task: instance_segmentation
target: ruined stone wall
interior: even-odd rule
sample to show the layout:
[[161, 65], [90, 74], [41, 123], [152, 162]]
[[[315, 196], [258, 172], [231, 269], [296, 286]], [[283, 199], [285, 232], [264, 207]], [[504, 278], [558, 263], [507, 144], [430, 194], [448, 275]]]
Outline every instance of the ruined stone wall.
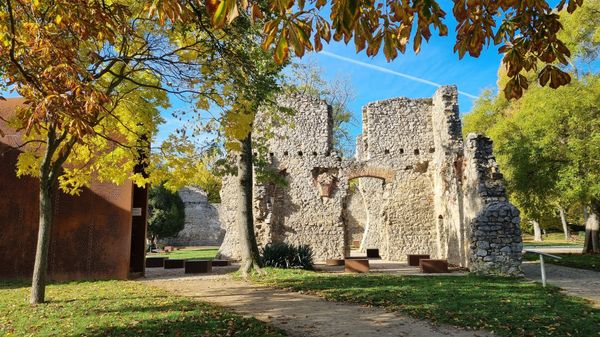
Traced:
[[[347, 191], [347, 178], [340, 175], [342, 167], [346, 164], [332, 150], [332, 121], [331, 108], [324, 102], [314, 98], [298, 95], [280, 97], [279, 105], [293, 109], [296, 113], [286, 121], [272, 120], [267, 113], [261, 112], [257, 118], [257, 124], [274, 125], [272, 129], [268, 130], [271, 134], [266, 143], [268, 150], [268, 156], [272, 169], [278, 172], [285, 182], [284, 186], [275, 185], [263, 186], [257, 183], [254, 194], [255, 206], [255, 224], [259, 246], [275, 241], [310, 245], [314, 251], [316, 260], [324, 260], [328, 258], [344, 258], [346, 251], [345, 238], [345, 229], [343, 219], [343, 204]], [[229, 177], [224, 180], [222, 194], [222, 219], [227, 225], [227, 233], [220, 252], [222, 257], [239, 258], [235, 226], [235, 210], [238, 206], [235, 201], [236, 179]]]
[[471, 271], [484, 274], [521, 275], [520, 267], [522, 259], [522, 239], [519, 225], [520, 221], [519, 212], [506, 198], [506, 192], [502, 182], [502, 177], [492, 152], [492, 142], [489, 138], [475, 134], [469, 134], [466, 140], [465, 148], [464, 211], [464, 221], [468, 237], [469, 260], [468, 265]]
[[200, 187], [189, 186], [181, 189], [178, 193], [185, 205], [185, 222], [184, 229], [178, 233], [175, 237], [162, 239], [160, 242], [168, 245], [179, 246], [221, 246], [225, 232], [219, 220], [219, 205], [209, 203], [206, 193]]
[[371, 208], [375, 208], [369, 215], [369, 228], [365, 235], [364, 248], [379, 248], [381, 256], [385, 259], [404, 260], [407, 254], [432, 253], [432, 232], [434, 228], [433, 215], [433, 195], [430, 163], [434, 149], [431, 113], [433, 104], [431, 99], [394, 98], [367, 104], [363, 110], [363, 144], [360, 159], [371, 166], [390, 168], [396, 172], [393, 180], [383, 185], [374, 183], [371, 178], [360, 178], [366, 199], [373, 200]]
[[467, 261], [466, 234], [462, 219], [462, 186], [463, 146], [461, 125], [458, 107], [458, 94], [456, 86], [448, 86], [438, 89], [433, 97], [432, 121], [433, 125], [434, 150], [432, 163], [433, 169], [434, 219], [436, 223], [435, 229], [437, 257], [447, 258], [451, 264], [466, 265]]
[[[317, 261], [348, 256], [351, 244], [364, 226], [360, 249], [378, 248], [383, 259], [405, 260], [407, 254], [429, 254], [435, 258], [447, 258], [450, 263], [472, 267], [475, 272], [514, 274], [520, 263], [520, 239], [518, 211], [506, 201], [505, 191], [491, 152], [491, 144], [476, 137], [469, 138], [465, 149], [462, 139], [456, 87], [440, 87], [431, 99], [396, 98], [367, 104], [363, 110], [363, 133], [357, 139], [357, 152], [353, 159], [343, 160], [332, 152], [332, 120], [330, 107], [318, 99], [296, 95], [281, 97], [279, 103], [297, 112], [286, 122], [273, 119], [264, 113], [259, 114], [256, 125], [258, 130], [265, 125], [271, 126], [267, 133], [274, 135], [266, 141], [270, 166], [285, 181], [285, 185], [269, 184], [265, 185], [255, 184], [255, 226], [259, 245], [278, 241], [311, 245]], [[237, 235], [234, 224], [236, 205], [236, 180], [230, 177], [223, 180], [221, 220], [228, 229], [221, 252], [224, 257], [236, 257]], [[347, 199], [348, 179], [358, 179], [358, 194]], [[350, 216], [358, 208], [359, 200], [364, 204], [362, 225]]]
[[355, 241], [361, 242], [363, 238], [363, 233], [364, 233], [367, 220], [366, 204], [370, 204], [370, 202], [365, 203], [358, 185], [355, 190], [348, 194], [344, 207], [343, 218], [346, 225], [346, 245], [352, 246]]
[[365, 253], [367, 248], [376, 248], [380, 249], [380, 254], [386, 251], [387, 243], [386, 239], [387, 235], [383, 220], [383, 211], [388, 203], [389, 189], [391, 185], [391, 181], [387, 183], [383, 180], [379, 178], [369, 177], [359, 178], [359, 191], [363, 200], [366, 200], [365, 207], [365, 227], [358, 252]]

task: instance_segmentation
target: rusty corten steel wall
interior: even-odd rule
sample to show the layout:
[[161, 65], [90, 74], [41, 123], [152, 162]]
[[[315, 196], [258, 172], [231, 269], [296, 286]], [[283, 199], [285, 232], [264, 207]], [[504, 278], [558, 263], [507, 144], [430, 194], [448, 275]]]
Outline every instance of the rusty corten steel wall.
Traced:
[[[132, 183], [127, 183], [119, 186], [106, 183], [95, 183], [88, 189], [83, 190], [79, 196], [70, 196], [60, 192], [55, 201], [54, 225], [52, 229], [49, 259], [49, 277], [54, 280], [109, 279], [127, 279], [129, 271], [131, 240], [131, 228]], [[16, 178], [15, 167], [18, 151], [3, 143], [0, 138], [0, 279], [21, 279], [31, 277], [34, 259], [38, 225], [38, 187], [36, 179], [29, 177]]]

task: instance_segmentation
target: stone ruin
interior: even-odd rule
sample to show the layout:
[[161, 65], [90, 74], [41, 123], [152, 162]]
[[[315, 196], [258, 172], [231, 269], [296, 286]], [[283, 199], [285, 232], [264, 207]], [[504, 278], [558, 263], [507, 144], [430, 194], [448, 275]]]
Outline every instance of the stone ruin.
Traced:
[[[445, 86], [438, 89], [432, 98], [418, 99], [396, 98], [369, 103], [363, 109], [363, 133], [358, 136], [355, 158], [343, 159], [332, 150], [332, 110], [324, 101], [299, 95], [280, 97], [280, 104], [295, 111], [291, 122], [282, 124], [261, 115], [257, 116], [257, 125], [276, 125], [270, 130], [273, 136], [266, 139], [270, 164], [288, 184], [255, 184], [254, 199], [255, 230], [259, 246], [271, 242], [285, 242], [311, 245], [317, 261], [349, 256], [353, 241], [360, 241], [359, 249], [362, 253], [368, 248], [378, 248], [383, 260], [404, 261], [407, 254], [428, 254], [437, 259], [447, 259], [449, 263], [469, 268], [473, 272], [487, 274], [520, 275], [522, 243], [519, 225], [519, 211], [507, 201], [505, 188], [492, 152], [492, 141], [484, 136], [471, 134], [463, 141], [456, 86]], [[224, 177], [221, 195], [221, 222], [227, 231], [219, 253], [223, 258], [240, 259], [235, 219], [237, 184], [235, 177]]]
[[178, 193], [185, 205], [185, 221], [184, 228], [176, 236], [168, 238], [163, 238], [158, 242], [171, 246], [220, 246], [223, 241], [225, 230], [221, 225], [219, 218], [219, 204], [213, 204], [209, 203], [207, 195], [201, 188], [193, 186], [188, 186], [179, 190]]

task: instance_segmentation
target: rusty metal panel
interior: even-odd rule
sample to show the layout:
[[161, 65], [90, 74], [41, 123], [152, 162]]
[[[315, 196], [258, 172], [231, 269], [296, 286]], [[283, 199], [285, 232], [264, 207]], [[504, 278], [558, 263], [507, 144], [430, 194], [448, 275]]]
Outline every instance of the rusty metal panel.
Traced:
[[[132, 184], [129, 182], [119, 186], [107, 183], [93, 183], [90, 188], [85, 188], [79, 196], [72, 196], [59, 192], [55, 200], [54, 225], [52, 229], [49, 257], [49, 278], [56, 280], [107, 279], [127, 279], [129, 272], [132, 226]], [[31, 277], [34, 261], [38, 227], [38, 187], [37, 179], [29, 177], [16, 178], [15, 166], [19, 152], [12, 147], [15, 134], [0, 137], [0, 279], [22, 279]], [[5, 107], [0, 103], [0, 114], [7, 116]], [[1, 125], [6, 133], [6, 125]]]

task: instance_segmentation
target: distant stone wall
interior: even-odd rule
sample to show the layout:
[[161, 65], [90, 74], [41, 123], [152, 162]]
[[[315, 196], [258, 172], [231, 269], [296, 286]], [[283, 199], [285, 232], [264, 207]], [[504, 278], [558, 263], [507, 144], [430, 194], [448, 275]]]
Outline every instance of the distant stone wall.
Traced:
[[160, 243], [176, 246], [220, 246], [223, 241], [225, 233], [225, 229], [221, 227], [221, 222], [219, 219], [219, 205], [209, 203], [205, 192], [201, 188], [189, 186], [181, 189], [178, 192], [184, 203], [185, 207], [185, 225], [183, 230], [178, 233], [176, 237], [161, 239]]
[[[318, 99], [298, 95], [280, 96], [280, 104], [296, 112], [286, 123], [263, 112], [257, 116], [255, 135], [259, 136], [268, 125], [271, 136], [265, 143], [271, 168], [287, 183], [283, 185], [256, 183], [254, 194], [255, 226], [258, 244], [262, 246], [269, 242], [285, 242], [311, 245], [317, 261], [347, 256], [353, 242], [362, 234], [360, 251], [377, 247], [384, 260], [405, 260], [407, 254], [426, 254], [485, 273], [515, 275], [519, 273], [521, 240], [518, 228], [518, 211], [507, 202], [502, 180], [492, 155], [491, 142], [482, 138], [470, 138], [463, 144], [458, 107], [458, 92], [455, 86], [440, 87], [432, 98], [420, 99], [397, 98], [369, 103], [363, 108], [363, 134], [358, 137], [356, 155], [351, 159], [341, 159], [332, 150], [332, 123], [331, 108]], [[239, 258], [235, 220], [237, 181], [228, 176], [223, 183], [221, 220], [228, 229], [221, 251], [222, 257]], [[353, 195], [348, 195], [348, 179], [358, 179], [358, 189]]]

